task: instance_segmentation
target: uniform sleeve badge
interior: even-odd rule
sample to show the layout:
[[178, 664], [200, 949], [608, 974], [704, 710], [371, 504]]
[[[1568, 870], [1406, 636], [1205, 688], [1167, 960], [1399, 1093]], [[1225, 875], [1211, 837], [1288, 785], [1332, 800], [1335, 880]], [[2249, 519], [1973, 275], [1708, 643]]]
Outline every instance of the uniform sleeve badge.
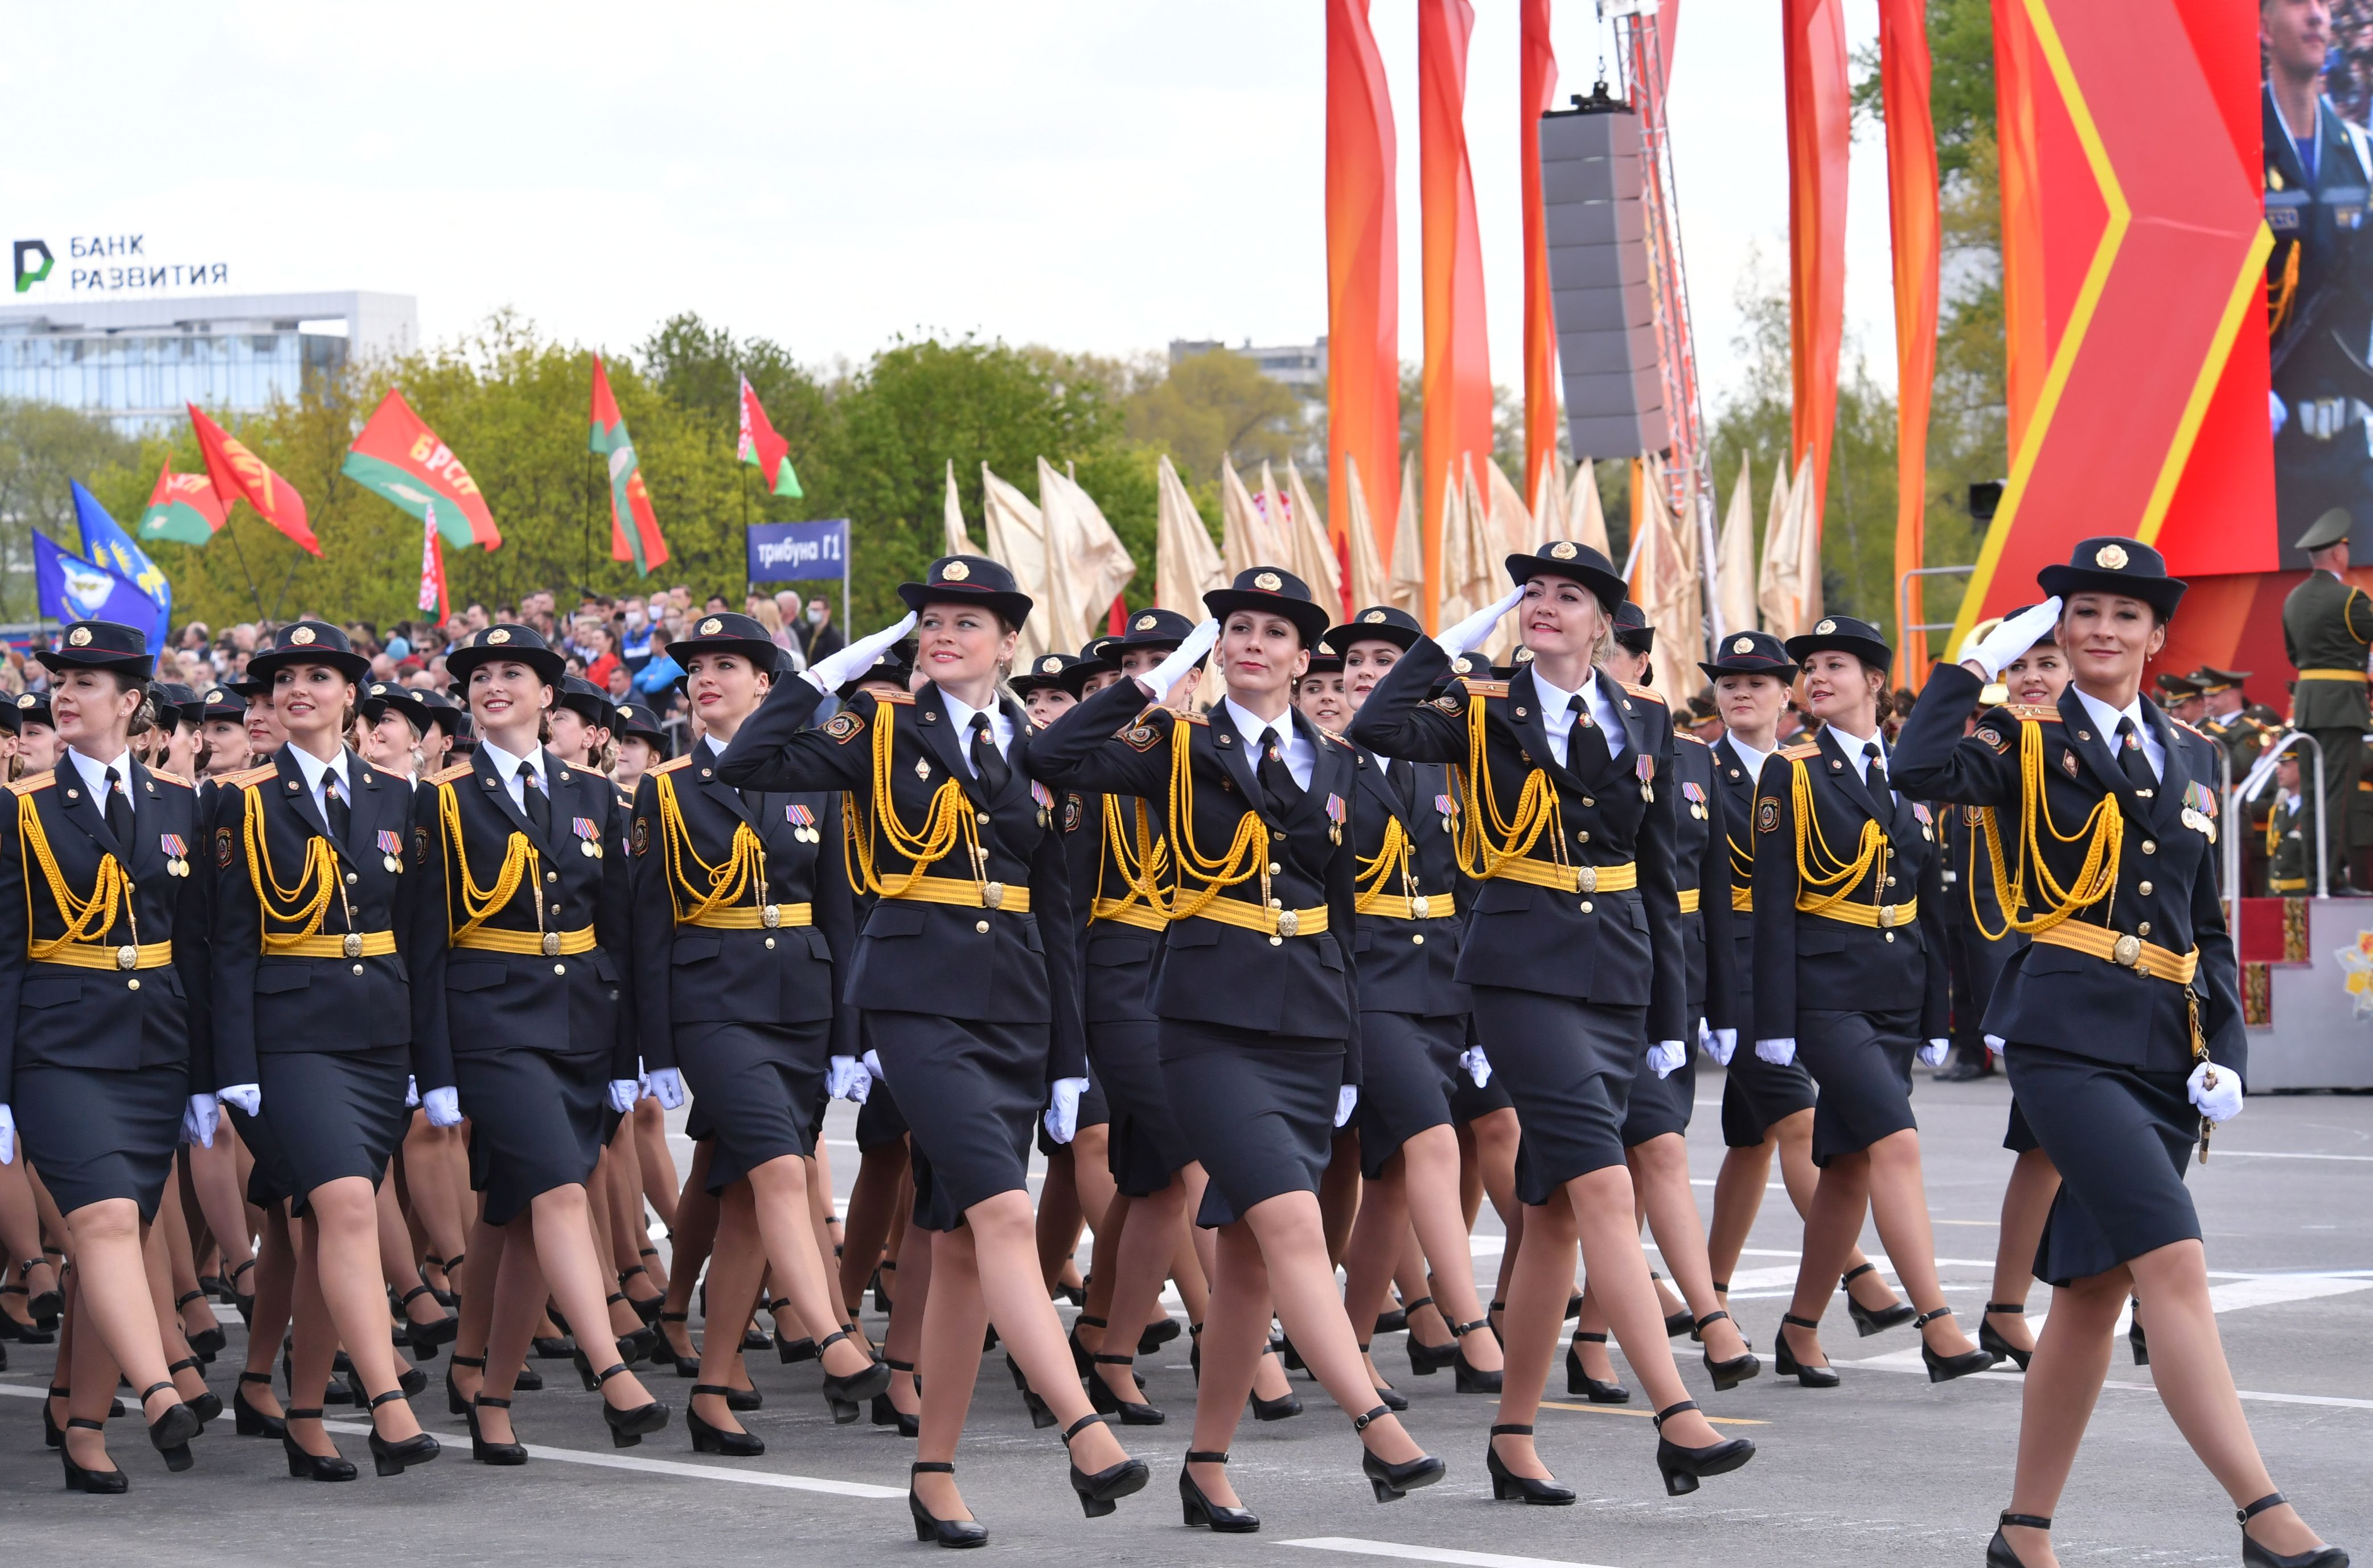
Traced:
[[823, 727], [823, 732], [836, 743], [847, 743], [864, 729], [863, 720], [851, 712], [844, 709], [827, 720]]
[[414, 830], [415, 850], [415, 865], [426, 864], [428, 857], [429, 829], [425, 826], [415, 826]]
[[1757, 808], [1757, 826], [1759, 833], [1770, 833], [1777, 830], [1779, 814], [1776, 798], [1765, 797], [1759, 802]]
[[218, 869], [228, 870], [233, 862], [233, 837], [229, 827], [217, 828], [215, 837], [215, 856]]
[[2000, 733], [1990, 726], [1981, 726], [1973, 733], [1977, 740], [2000, 753], [2006, 754], [2007, 748], [2005, 742]]
[[2080, 768], [2077, 757], [2073, 749], [2063, 750], [2061, 760], [2063, 769], [2072, 780], [2080, 777]]
[[1082, 824], [1084, 813], [1084, 800], [1078, 791], [1066, 791], [1063, 822], [1063, 832], [1067, 835], [1077, 831]]
[[649, 845], [649, 819], [643, 815], [638, 815], [633, 819], [630, 837], [633, 854], [638, 858], [647, 854]]
[[1140, 723], [1130, 728], [1123, 732], [1122, 740], [1133, 749], [1140, 753], [1149, 752], [1159, 741], [1160, 735], [1155, 726], [1150, 723]]

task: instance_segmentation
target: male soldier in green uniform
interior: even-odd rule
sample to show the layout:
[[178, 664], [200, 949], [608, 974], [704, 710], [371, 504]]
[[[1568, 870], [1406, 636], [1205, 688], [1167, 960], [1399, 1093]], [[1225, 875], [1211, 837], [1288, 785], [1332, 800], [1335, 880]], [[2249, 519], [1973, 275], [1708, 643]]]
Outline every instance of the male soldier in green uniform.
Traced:
[[2232, 782], [2239, 783], [2276, 734], [2250, 712], [2243, 685], [2251, 673], [2223, 670], [2204, 665], [2192, 673], [2190, 680], [2200, 687], [2204, 702], [2204, 714], [2193, 724], [2223, 746], [2230, 758]]
[[[2373, 647], [2373, 599], [2342, 577], [2348, 568], [2351, 517], [2346, 509], [2335, 508], [2324, 513], [2293, 546], [2307, 552], [2312, 570], [2285, 601], [2283, 622], [2286, 655], [2298, 673], [2294, 691], [2294, 725], [2316, 740], [2323, 761], [2322, 809], [2331, 826], [2326, 842], [2331, 892], [2341, 895], [2347, 878], [2347, 803], [2353, 801], [2363, 766], [2363, 736], [2373, 716], [2367, 709], [2367, 647]], [[2304, 837], [2314, 837], [2311, 820]]]
[[2168, 672], [2158, 675], [2155, 683], [2161, 695], [2160, 701], [2169, 717], [2186, 724], [2197, 725], [2204, 713], [2203, 685], [2197, 678]]
[[2299, 896], [2309, 892], [2308, 872], [2310, 852], [2300, 827], [2305, 819], [2298, 757], [2296, 753], [2285, 755], [2276, 766], [2276, 788], [2263, 837], [2268, 858], [2267, 891], [2274, 896]]

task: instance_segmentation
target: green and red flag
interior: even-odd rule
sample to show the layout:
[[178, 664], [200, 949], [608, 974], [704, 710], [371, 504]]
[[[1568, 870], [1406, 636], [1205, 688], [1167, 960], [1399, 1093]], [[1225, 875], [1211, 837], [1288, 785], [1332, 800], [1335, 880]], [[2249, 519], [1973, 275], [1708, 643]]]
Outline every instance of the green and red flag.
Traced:
[[205, 545], [226, 521], [226, 507], [207, 475], [201, 474], [175, 474], [169, 455], [134, 532], [140, 540], [164, 540], [197, 545]]
[[762, 476], [773, 495], [793, 497], [804, 497], [789, 456], [789, 444], [776, 433], [746, 376], [741, 379], [738, 458], [741, 462], [761, 468]]
[[223, 502], [225, 513], [239, 499], [246, 499], [264, 521], [308, 552], [319, 557], [323, 552], [310, 526], [306, 506], [296, 489], [242, 444], [191, 404], [186, 406], [214, 488]]
[[638, 459], [613, 394], [602, 360], [597, 354], [593, 358], [590, 449], [606, 458], [610, 481], [613, 516], [612, 559], [632, 562], [641, 576], [666, 563], [670, 556], [638, 466]]
[[492, 551], [503, 541], [476, 482], [449, 447], [420, 419], [398, 389], [391, 388], [352, 446], [342, 466], [343, 474], [425, 522], [433, 511], [445, 543], [458, 549], [477, 544]]

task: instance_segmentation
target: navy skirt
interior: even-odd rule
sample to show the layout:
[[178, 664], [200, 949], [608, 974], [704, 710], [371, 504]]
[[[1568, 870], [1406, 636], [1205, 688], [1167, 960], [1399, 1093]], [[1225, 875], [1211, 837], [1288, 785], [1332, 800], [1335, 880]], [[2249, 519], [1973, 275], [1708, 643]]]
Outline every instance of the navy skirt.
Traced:
[[2035, 1276], [2057, 1287], [2105, 1272], [2163, 1246], [2202, 1238], [2198, 1217], [2182, 1178], [2198, 1137], [2199, 1117], [2188, 1095], [2189, 1072], [2145, 1072], [2037, 1046], [2012, 1042], [2005, 1059], [2015, 1094], [2040, 1147], [2052, 1157], [2063, 1178], [2034, 1260]]
[[1007, 1191], [1027, 1191], [1027, 1168], [1033, 1136], [1047, 1100], [1048, 1025], [957, 1020], [935, 1014], [875, 1011], [866, 1015], [870, 1036], [910, 1129], [915, 1190], [914, 1224], [929, 1231], [951, 1231], [962, 1225], [967, 1209]]
[[1104, 1021], [1089, 1026], [1089, 1053], [1108, 1104], [1108, 1166], [1121, 1196], [1146, 1197], [1162, 1190], [1196, 1157], [1175, 1115], [1158, 1049], [1161, 1025], [1152, 1020]]
[[1363, 1078], [1356, 1117], [1363, 1177], [1377, 1180], [1385, 1166], [1409, 1139], [1432, 1128], [1454, 1125], [1454, 1103], [1459, 1083], [1473, 1084], [1457, 1059], [1467, 1046], [1466, 1017], [1422, 1017], [1393, 1012], [1362, 1012], [1361, 1018]]
[[190, 1092], [187, 1068], [180, 1064], [125, 1071], [36, 1064], [17, 1067], [12, 1107], [23, 1152], [64, 1214], [102, 1200], [131, 1199], [144, 1223], [154, 1220], [176, 1153]]
[[1296, 1190], [1315, 1195], [1333, 1153], [1335, 1118], [1346, 1051], [1342, 1041], [1280, 1036], [1199, 1022], [1165, 1020], [1159, 1025], [1162, 1070], [1178, 1127], [1210, 1178], [1196, 1223], [1206, 1229], [1235, 1223], [1259, 1202]]
[[1911, 1089], [1911, 1068], [1920, 1046], [1918, 1010], [1836, 1012], [1798, 1010], [1798, 1059], [1820, 1090], [1814, 1120], [1812, 1156], [1817, 1167], [1840, 1155], [1861, 1153], [1884, 1137], [1917, 1127], [1909, 1104]]
[[293, 1200], [292, 1212], [304, 1215], [309, 1193], [332, 1180], [359, 1176], [378, 1187], [406, 1129], [410, 1114], [403, 1103], [410, 1069], [409, 1047], [398, 1044], [355, 1052], [275, 1052], [258, 1058], [263, 1121], [275, 1153], [275, 1182]]
[[607, 1055], [556, 1056], [523, 1047], [457, 1055], [453, 1060], [461, 1107], [469, 1120], [472, 1186], [485, 1197], [484, 1217], [489, 1224], [505, 1225], [526, 1211], [534, 1197], [566, 1186], [585, 1184], [594, 1170], [603, 1142]]
[[1696, 1081], [1696, 1047], [1686, 1043], [1683, 1065], [1660, 1080], [1644, 1061], [1631, 1086], [1622, 1134], [1626, 1149], [1634, 1148], [1662, 1135], [1685, 1135], [1693, 1113]]
[[1726, 1071], [1721, 1113], [1724, 1140], [1727, 1148], [1755, 1148], [1764, 1143], [1773, 1124], [1815, 1106], [1819, 1094], [1801, 1061], [1782, 1067], [1756, 1057], [1752, 1041], [1742, 1035]]
[[1625, 1164], [1622, 1129], [1634, 1077], [1644, 1066], [1646, 1008], [1639, 1006], [1613, 1006], [1512, 989], [1472, 987], [1478, 1032], [1495, 1071], [1494, 1082], [1504, 1084], [1523, 1124], [1515, 1171], [1520, 1201], [1540, 1205], [1569, 1181], [1596, 1170]]
[[694, 1094], [705, 1130], [716, 1140], [707, 1176], [707, 1190], [717, 1194], [767, 1161], [788, 1155], [812, 1155], [815, 1106], [829, 1064], [830, 1020], [783, 1025], [724, 1023], [680, 1025], [674, 1042], [685, 1082]]

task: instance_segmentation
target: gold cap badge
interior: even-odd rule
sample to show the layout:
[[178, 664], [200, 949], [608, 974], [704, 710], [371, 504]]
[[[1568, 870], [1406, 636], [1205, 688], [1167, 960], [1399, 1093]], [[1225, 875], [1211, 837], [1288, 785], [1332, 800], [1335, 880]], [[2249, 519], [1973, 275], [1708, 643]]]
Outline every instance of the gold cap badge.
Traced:
[[968, 567], [961, 560], [951, 560], [943, 566], [941, 576], [942, 581], [966, 581], [970, 575]]
[[28, 693], [18, 696], [17, 701], [17, 706], [21, 708], [29, 709], [39, 705], [40, 697], [35, 694]]
[[506, 628], [497, 627], [485, 634], [485, 643], [491, 645], [498, 645], [507, 644], [510, 639], [510, 634]]
[[1386, 614], [1382, 609], [1374, 609], [1364, 614], [1361, 618], [1364, 624], [1381, 624], [1386, 621]]
[[310, 626], [298, 626], [290, 631], [288, 640], [293, 646], [309, 646], [316, 640], [316, 634]]
[[1265, 591], [1274, 592], [1281, 591], [1281, 578], [1277, 573], [1265, 571], [1257, 575], [1254, 579], [1254, 588]]
[[1061, 661], [1059, 657], [1050, 655], [1042, 661], [1040, 670], [1042, 673], [1053, 674], [1061, 673]]
[[1140, 615], [1134, 624], [1134, 630], [1152, 630], [1158, 625], [1157, 617], [1151, 614]]
[[715, 636], [722, 630], [722, 623], [719, 618], [711, 617], [703, 621], [698, 627], [698, 636]]
[[1816, 626], [1815, 630], [1816, 635], [1829, 635], [1833, 633], [1837, 630], [1836, 622], [1832, 619], [1825, 618]]
[[72, 631], [67, 639], [71, 646], [81, 647], [88, 645], [92, 639], [92, 635], [88, 626], [77, 626]]
[[1547, 553], [1552, 558], [1560, 560], [1571, 560], [1575, 558], [1579, 552], [1578, 546], [1572, 542], [1559, 541], [1550, 545]]
[[1754, 645], [1750, 637], [1741, 636], [1733, 643], [1733, 652], [1739, 654], [1746, 654], [1753, 651]]
[[2097, 566], [2108, 570], [2120, 570], [2126, 567], [2130, 558], [2127, 552], [2120, 545], [2113, 544], [2103, 546], [2096, 552], [2095, 560]]

